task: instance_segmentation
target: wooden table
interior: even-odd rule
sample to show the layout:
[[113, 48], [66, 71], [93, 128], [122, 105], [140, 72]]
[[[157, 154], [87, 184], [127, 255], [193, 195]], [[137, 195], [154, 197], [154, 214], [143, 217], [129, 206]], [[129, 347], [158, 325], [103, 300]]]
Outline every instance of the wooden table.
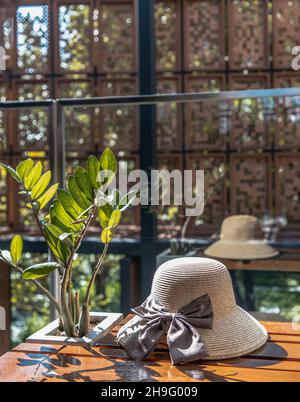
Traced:
[[130, 360], [123, 349], [116, 345], [115, 336], [118, 326], [97, 346], [90, 349], [82, 347], [51, 345], [44, 345], [29, 343], [22, 344], [0, 358], [0, 381], [65, 382], [102, 381], [113, 381], [174, 382], [178, 381], [191, 382], [252, 382], [257, 381], [269, 382], [273, 381], [278, 382], [295, 381], [300, 382], [300, 331], [293, 329], [291, 323], [263, 323], [271, 336], [265, 347], [245, 357], [232, 360], [215, 362], [196, 362], [182, 366], [173, 366], [170, 361], [166, 345], [161, 343], [145, 362], [138, 362]]

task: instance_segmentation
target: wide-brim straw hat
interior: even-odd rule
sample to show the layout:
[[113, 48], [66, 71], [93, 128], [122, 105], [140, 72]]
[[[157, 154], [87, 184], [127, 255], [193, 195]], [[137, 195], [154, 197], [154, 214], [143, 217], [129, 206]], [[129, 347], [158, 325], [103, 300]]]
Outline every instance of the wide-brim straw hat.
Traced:
[[261, 237], [261, 231], [259, 223], [256, 217], [245, 215], [238, 215], [226, 218], [222, 223], [220, 239], [205, 250], [204, 254], [211, 257], [236, 260], [246, 260], [267, 259], [275, 257], [280, 253], [265, 242]]
[[[213, 329], [198, 329], [208, 354], [204, 360], [219, 360], [235, 358], [248, 354], [260, 348], [266, 343], [268, 336], [266, 329], [256, 320], [236, 304], [231, 280], [228, 270], [221, 262], [206, 258], [188, 257], [190, 258], [180, 258], [166, 262], [159, 267], [154, 276], [151, 293], [166, 310], [173, 313], [197, 298], [207, 294], [211, 301], [213, 313]], [[122, 327], [116, 337], [122, 346], [145, 324], [145, 320], [135, 315], [131, 320]]]

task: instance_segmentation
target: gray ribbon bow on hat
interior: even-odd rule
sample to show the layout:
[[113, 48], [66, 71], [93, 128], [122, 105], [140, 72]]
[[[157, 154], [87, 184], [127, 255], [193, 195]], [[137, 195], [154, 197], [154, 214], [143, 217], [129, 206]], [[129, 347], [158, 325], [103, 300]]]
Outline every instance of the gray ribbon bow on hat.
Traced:
[[130, 357], [136, 360], [142, 360], [155, 348], [163, 335], [167, 334], [167, 341], [169, 348], [170, 357], [173, 364], [185, 363], [203, 358], [208, 356], [207, 352], [202, 340], [199, 331], [195, 328], [206, 328], [211, 329], [213, 322], [213, 314], [211, 302], [209, 296], [205, 295], [196, 299], [187, 305], [181, 308], [176, 313], [169, 313], [151, 294], [146, 301], [140, 306], [131, 310], [143, 319], [138, 324], [139, 328], [137, 332], [126, 340], [124, 346]]

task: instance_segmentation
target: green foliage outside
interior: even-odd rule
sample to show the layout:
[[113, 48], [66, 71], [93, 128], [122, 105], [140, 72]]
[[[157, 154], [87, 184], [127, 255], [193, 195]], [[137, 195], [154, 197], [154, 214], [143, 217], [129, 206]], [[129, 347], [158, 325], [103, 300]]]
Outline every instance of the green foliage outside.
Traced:
[[[35, 286], [29, 281], [21, 282], [18, 274], [12, 271], [11, 275], [12, 297], [12, 317], [11, 334], [12, 346], [16, 345], [24, 341], [33, 333], [45, 326], [50, 322], [50, 304], [47, 298], [42, 294], [36, 291]], [[97, 278], [92, 294], [91, 311], [98, 311], [121, 312], [121, 305], [120, 260], [123, 256], [116, 256], [108, 255], [104, 263], [102, 275]], [[75, 286], [79, 288], [86, 288], [89, 276], [91, 275], [92, 269], [98, 257], [97, 255], [79, 255], [74, 266], [75, 271], [74, 280]], [[24, 253], [24, 265], [28, 265], [29, 261], [39, 263], [43, 261], [47, 261], [47, 255]], [[48, 286], [47, 280], [44, 280], [44, 286]]]
[[[300, 273], [264, 272], [256, 271], [252, 273], [255, 302], [255, 311], [270, 314], [275, 314], [276, 320], [291, 321], [294, 317], [293, 309], [297, 306], [300, 306]], [[241, 271], [237, 271], [237, 283], [242, 296], [243, 298], [245, 294], [244, 283]]]

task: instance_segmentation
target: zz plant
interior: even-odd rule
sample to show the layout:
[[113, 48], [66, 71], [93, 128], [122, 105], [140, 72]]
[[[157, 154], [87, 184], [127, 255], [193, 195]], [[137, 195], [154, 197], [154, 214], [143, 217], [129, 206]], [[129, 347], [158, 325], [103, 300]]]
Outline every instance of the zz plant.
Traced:
[[[59, 189], [59, 184], [51, 184], [51, 171], [43, 172], [42, 162], [35, 163], [31, 158], [22, 161], [15, 169], [0, 162], [0, 164], [20, 186], [20, 195], [26, 198], [26, 206], [31, 210], [39, 228], [47, 244], [52, 258], [50, 262], [34, 265], [25, 268], [20, 265], [23, 248], [23, 238], [18, 234], [14, 236], [10, 245], [10, 251], [0, 250], [0, 258], [21, 274], [23, 279], [31, 281], [50, 301], [56, 308], [60, 324], [60, 329], [69, 337], [82, 337], [88, 332], [90, 321], [89, 305], [93, 286], [102, 266], [115, 230], [120, 222], [123, 213], [133, 202], [137, 194], [133, 191], [122, 196], [115, 187], [115, 178], [117, 170], [117, 161], [112, 151], [107, 147], [99, 160], [94, 156], [89, 157], [86, 164], [86, 168], [77, 167], [74, 172], [68, 179], [68, 190]], [[103, 245], [103, 251], [94, 268], [83, 299], [80, 300], [79, 291], [74, 291], [72, 278], [73, 270], [73, 264], [82, 241], [95, 215], [97, 215], [101, 228], [100, 238]], [[56, 269], [59, 273], [60, 281], [60, 296], [58, 300], [45, 288], [41, 281]]]

